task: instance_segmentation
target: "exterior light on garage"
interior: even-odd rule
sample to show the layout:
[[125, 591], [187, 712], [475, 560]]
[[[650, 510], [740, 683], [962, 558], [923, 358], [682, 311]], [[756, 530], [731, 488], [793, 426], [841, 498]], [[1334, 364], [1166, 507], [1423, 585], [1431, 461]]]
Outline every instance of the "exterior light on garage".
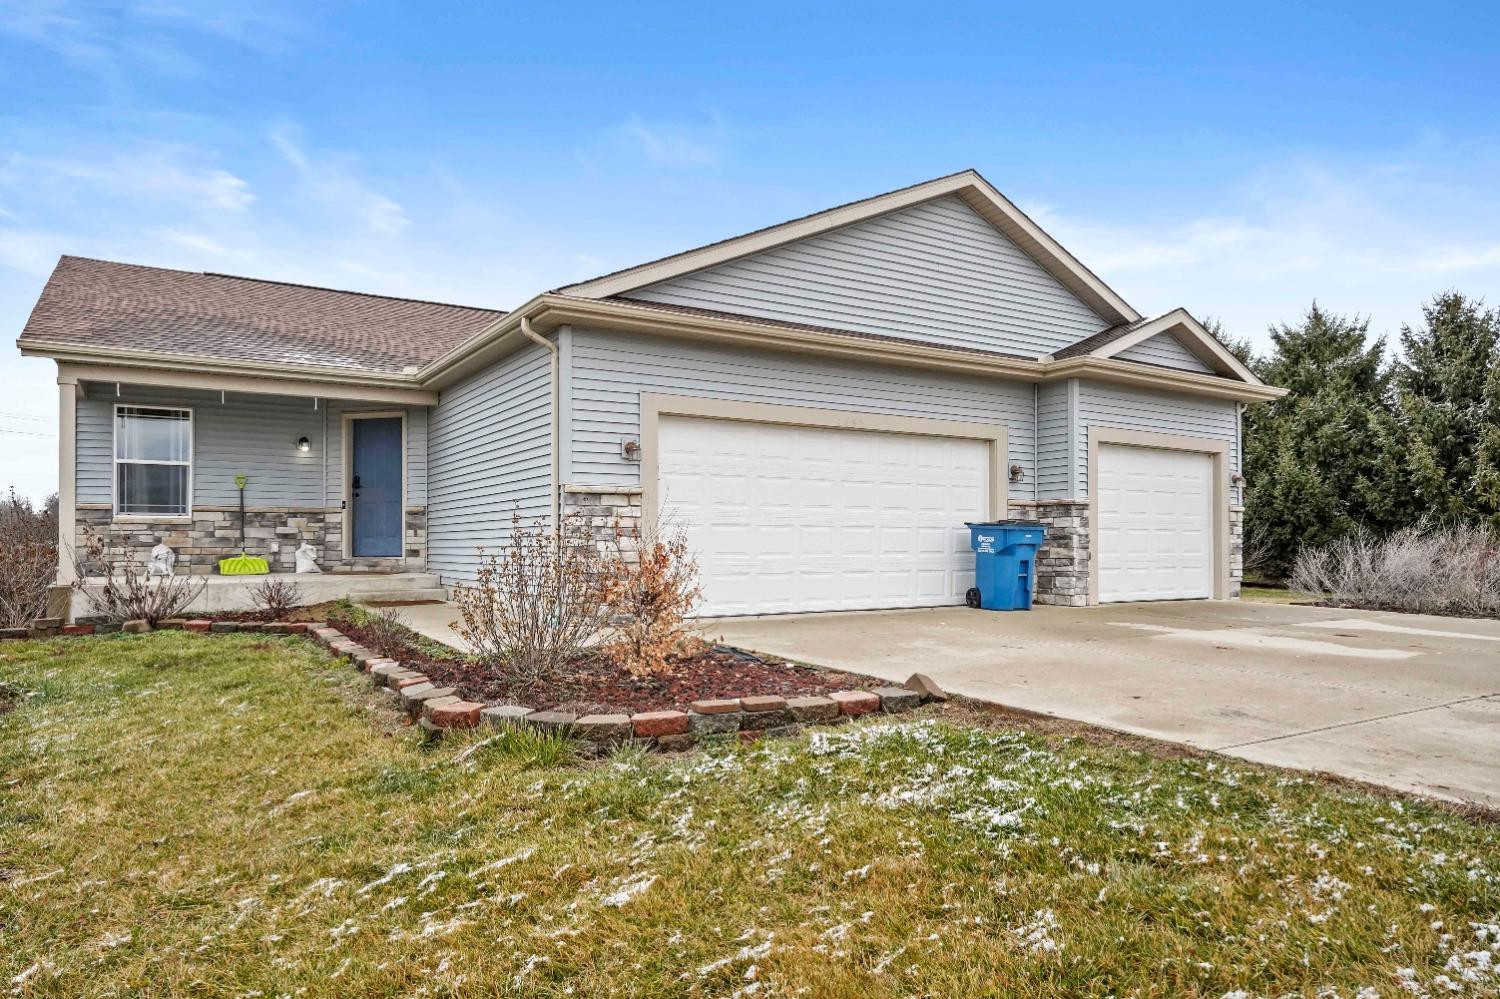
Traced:
[[310, 449], [310, 442], [308, 437], [304, 436], [298, 438], [296, 446], [298, 451], [304, 453], [308, 452]]
[[1024, 477], [1024, 467], [1018, 464], [1013, 464], [1009, 466], [1009, 479], [1010, 483], [1019, 483]]
[[641, 460], [641, 446], [639, 442], [634, 440], [623, 440], [621, 443], [621, 453], [623, 458], [628, 461], [637, 461]]

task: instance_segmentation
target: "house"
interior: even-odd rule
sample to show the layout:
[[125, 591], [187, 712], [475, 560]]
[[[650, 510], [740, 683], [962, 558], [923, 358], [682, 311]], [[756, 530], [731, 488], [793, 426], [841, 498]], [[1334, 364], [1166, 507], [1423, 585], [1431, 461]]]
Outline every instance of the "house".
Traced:
[[1034, 580], [1038, 602], [1060, 604], [1237, 596], [1240, 574], [1240, 425], [1244, 405], [1278, 397], [1183, 309], [1145, 318], [974, 171], [964, 171], [547, 292], [507, 312], [67, 257], [58, 264], [18, 342], [24, 354], [54, 358], [59, 366], [61, 514], [67, 542], [86, 529], [105, 534], [117, 552], [172, 544], [182, 572], [211, 573], [218, 557], [237, 550], [242, 474], [249, 549], [288, 571], [296, 544], [311, 542], [328, 569], [428, 572], [449, 585], [473, 578], [480, 549], [502, 543], [514, 514], [552, 519], [574, 511], [650, 525], [665, 516], [684, 526], [700, 557], [707, 614], [743, 614], [960, 604], [973, 574], [965, 521], [1027, 517], [1048, 525]]

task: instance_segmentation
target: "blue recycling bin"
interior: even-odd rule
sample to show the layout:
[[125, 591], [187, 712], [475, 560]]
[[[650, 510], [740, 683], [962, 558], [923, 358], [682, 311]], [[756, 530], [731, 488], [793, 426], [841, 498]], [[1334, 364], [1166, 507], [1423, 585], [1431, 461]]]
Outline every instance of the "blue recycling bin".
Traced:
[[971, 531], [971, 547], [975, 554], [975, 586], [966, 593], [966, 603], [971, 607], [990, 610], [1029, 610], [1032, 605], [1032, 583], [1034, 559], [1044, 537], [1044, 524], [1032, 521], [1007, 520], [994, 522], [967, 524]]

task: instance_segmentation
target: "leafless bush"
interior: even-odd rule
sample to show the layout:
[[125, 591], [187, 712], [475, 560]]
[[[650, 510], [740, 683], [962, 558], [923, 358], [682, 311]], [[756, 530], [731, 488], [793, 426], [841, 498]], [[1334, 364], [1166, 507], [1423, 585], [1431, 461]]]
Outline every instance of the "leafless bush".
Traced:
[[78, 581], [94, 613], [113, 621], [146, 620], [153, 625], [182, 613], [204, 590], [206, 581], [188, 576], [148, 577], [144, 568], [128, 548], [118, 563], [111, 562], [105, 541], [97, 533], [85, 532], [83, 551], [72, 553]]
[[254, 605], [262, 611], [270, 621], [283, 621], [289, 611], [301, 605], [303, 597], [297, 582], [276, 578], [272, 576], [249, 588], [248, 593]]
[[1242, 540], [1242, 566], [1246, 577], [1262, 579], [1275, 576], [1273, 571], [1276, 553], [1275, 547], [1270, 540], [1258, 532], [1246, 530]]
[[507, 545], [496, 553], [481, 550], [476, 582], [454, 589], [461, 616], [456, 629], [483, 663], [528, 683], [555, 675], [607, 622], [607, 612], [599, 597], [601, 557], [585, 521], [567, 517], [555, 533], [543, 520], [527, 523], [516, 513]]
[[1478, 524], [1440, 528], [1424, 521], [1379, 538], [1364, 529], [1326, 547], [1301, 551], [1293, 566], [1291, 588], [1331, 605], [1425, 613], [1473, 616], [1500, 616], [1500, 535]]
[[387, 655], [392, 655], [409, 643], [409, 633], [404, 616], [396, 608], [383, 608], [366, 618], [365, 627], [369, 634], [368, 640], [374, 649]]
[[29, 500], [16, 494], [13, 489], [0, 504], [0, 627], [12, 628], [27, 626], [34, 618], [46, 616], [49, 588], [56, 582], [58, 530], [55, 496], [39, 508], [33, 508]]
[[675, 661], [698, 654], [706, 644], [690, 620], [702, 600], [697, 565], [683, 529], [669, 525], [651, 533], [617, 528], [617, 553], [606, 565], [601, 595], [612, 614], [608, 637], [600, 648], [635, 676], [664, 672]]

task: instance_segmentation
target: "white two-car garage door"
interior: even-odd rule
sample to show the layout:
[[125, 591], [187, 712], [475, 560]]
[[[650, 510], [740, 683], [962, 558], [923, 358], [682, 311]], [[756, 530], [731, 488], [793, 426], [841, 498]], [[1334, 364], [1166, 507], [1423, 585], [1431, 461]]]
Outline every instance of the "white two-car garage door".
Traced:
[[1099, 601], [1104, 602], [1204, 598], [1213, 596], [1213, 457], [1207, 454], [1132, 446], [1108, 444], [1101, 445], [1097, 461]]
[[985, 519], [989, 512], [990, 446], [987, 441], [665, 415], [659, 424], [659, 483], [664, 516], [683, 526], [699, 561], [706, 616], [959, 605], [974, 576], [965, 521]]

